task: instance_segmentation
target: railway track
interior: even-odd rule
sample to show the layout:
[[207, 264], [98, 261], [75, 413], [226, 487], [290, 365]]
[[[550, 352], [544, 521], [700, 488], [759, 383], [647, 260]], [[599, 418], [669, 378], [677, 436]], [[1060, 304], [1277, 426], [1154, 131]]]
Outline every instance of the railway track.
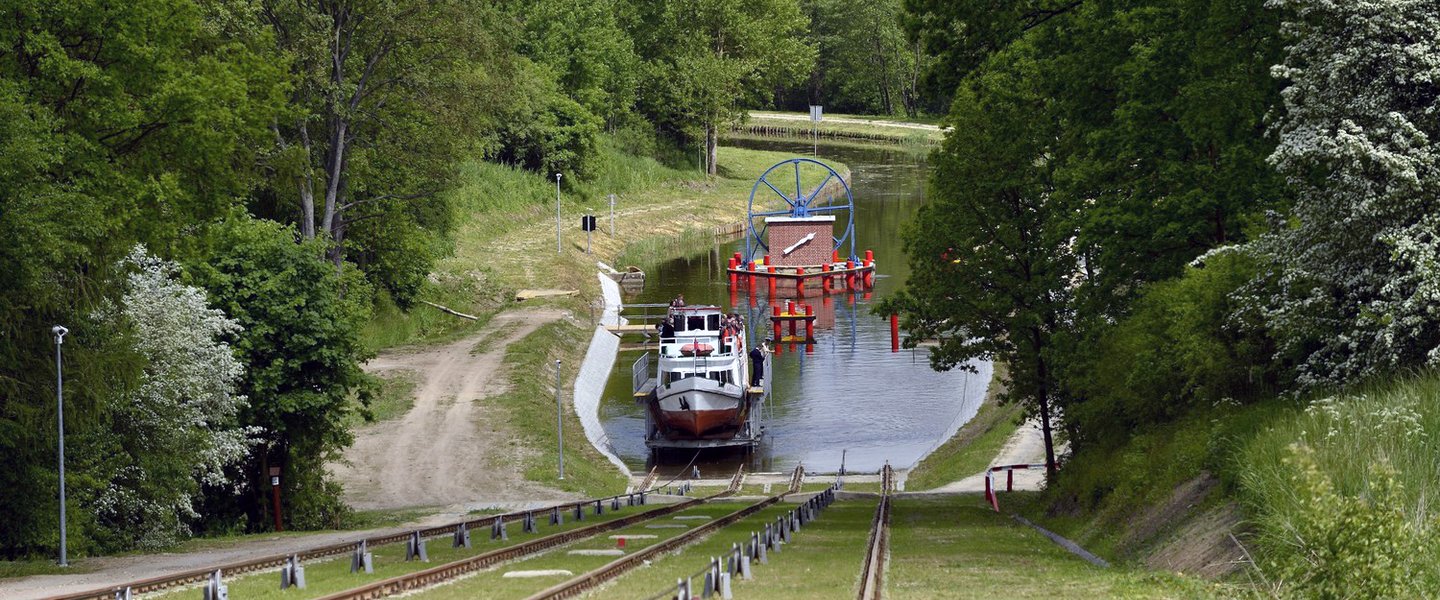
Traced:
[[[300, 551], [217, 565], [71, 594], [50, 597], [46, 600], [112, 600], [116, 598], [158, 592], [208, 581], [212, 574], [219, 570], [226, 577], [280, 568], [292, 557], [298, 557], [302, 562], [351, 553], [358, 547], [372, 547], [405, 542], [418, 532], [421, 538], [427, 539], [453, 535], [462, 527], [466, 530], [480, 530], [494, 525], [497, 519], [504, 523], [524, 522], [529, 517], [534, 523], [555, 511], [568, 512], [577, 508], [585, 510], [593, 506], [614, 508], [619, 502], [629, 506], [644, 505], [647, 492], [635, 492], [553, 505], [541, 509], [493, 515], [427, 528], [323, 546]], [[687, 507], [705, 499], [696, 499], [616, 520], [621, 521], [645, 515], [656, 517]], [[613, 521], [541, 538], [512, 548], [538, 543], [562, 535], [617, 522]]]
[[867, 550], [863, 564], [858, 595], [859, 600], [878, 600], [882, 598], [884, 583], [883, 579], [890, 535], [891, 497], [894, 487], [894, 475], [892, 467], [887, 463], [882, 470], [881, 498], [876, 510], [867, 542]]
[[[786, 496], [799, 491], [804, 467], [797, 466], [791, 487], [786, 491], [749, 505], [680, 535], [647, 547], [634, 553], [615, 560], [597, 569], [588, 572], [529, 596], [527, 600], [556, 600], [574, 597], [596, 588], [628, 571], [661, 555], [689, 544], [760, 511], [780, 501]], [[740, 472], [732, 481], [732, 489], [738, 488], [744, 472]]]
[[[372, 583], [322, 597], [317, 600], [372, 600], [426, 588], [454, 579], [463, 575], [598, 535], [678, 512], [735, 493], [743, 476], [743, 469], [733, 477], [730, 486], [724, 491], [710, 496], [692, 499], [634, 515], [560, 533], [422, 570]], [[710, 527], [714, 522], [698, 529]]]

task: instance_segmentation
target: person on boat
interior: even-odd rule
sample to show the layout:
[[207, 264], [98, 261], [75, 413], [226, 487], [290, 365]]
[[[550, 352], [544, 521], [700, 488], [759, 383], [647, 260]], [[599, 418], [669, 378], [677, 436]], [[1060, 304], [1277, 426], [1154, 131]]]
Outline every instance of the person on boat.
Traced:
[[674, 338], [675, 336], [675, 330], [673, 324], [668, 318], [660, 322], [657, 326], [662, 340]]
[[762, 344], [754, 348], [748, 353], [751, 361], [751, 379], [750, 383], [751, 387], [756, 387], [760, 386], [764, 376], [764, 367], [766, 354], [771, 351], [768, 345], [769, 341], [768, 337]]
[[682, 294], [678, 294], [676, 298], [671, 302], [670, 306], [673, 308], [684, 308], [685, 304], [683, 293]]

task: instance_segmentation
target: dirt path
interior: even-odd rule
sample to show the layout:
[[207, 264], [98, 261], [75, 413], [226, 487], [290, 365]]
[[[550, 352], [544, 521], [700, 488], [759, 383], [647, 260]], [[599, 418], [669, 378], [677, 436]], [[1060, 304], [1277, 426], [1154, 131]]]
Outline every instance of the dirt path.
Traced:
[[524, 480], [517, 454], [526, 450], [514, 443], [502, 409], [486, 401], [505, 391], [509, 376], [502, 369], [506, 348], [545, 324], [564, 317], [561, 311], [529, 310], [497, 314], [479, 334], [445, 345], [382, 355], [366, 364], [368, 372], [411, 371], [417, 382], [413, 408], [401, 418], [360, 428], [343, 462], [331, 465], [331, 471], [345, 487], [345, 501], [358, 510], [440, 505], [453, 512], [506, 505], [516, 501], [556, 500], [572, 496]]

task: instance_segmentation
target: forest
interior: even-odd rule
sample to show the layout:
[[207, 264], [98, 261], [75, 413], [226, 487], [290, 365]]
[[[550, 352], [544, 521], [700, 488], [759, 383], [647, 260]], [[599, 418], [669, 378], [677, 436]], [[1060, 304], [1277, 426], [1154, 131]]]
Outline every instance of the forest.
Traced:
[[[904, 114], [944, 105], [916, 88], [925, 59], [904, 32], [899, 0], [875, 3], [839, 1], [472, 0], [168, 0], [44, 2], [7, 3], [0, 44], [0, 267], [0, 453], [8, 466], [0, 472], [0, 557], [52, 556], [59, 545], [55, 324], [70, 330], [63, 341], [69, 550], [72, 556], [167, 547], [189, 536], [270, 529], [268, 472], [282, 469], [286, 527], [305, 529], [341, 524], [348, 512], [322, 466], [342, 451], [380, 383], [358, 366], [378, 349], [365, 328], [381, 316], [408, 312], [431, 286], [432, 266], [453, 252], [454, 190], [479, 163], [562, 177], [567, 194], [600, 195], [591, 182], [616, 154], [647, 157], [681, 170], [714, 165], [715, 140], [750, 107], [795, 106], [824, 99], [837, 109]], [[851, 19], [864, 19], [886, 35], [858, 46]]]

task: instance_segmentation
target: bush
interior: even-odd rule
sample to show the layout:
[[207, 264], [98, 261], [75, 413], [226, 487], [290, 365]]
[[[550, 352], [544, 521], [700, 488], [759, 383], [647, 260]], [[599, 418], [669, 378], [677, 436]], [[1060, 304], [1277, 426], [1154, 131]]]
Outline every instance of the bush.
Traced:
[[1415, 527], [1401, 508], [1402, 486], [1394, 469], [1384, 462], [1372, 463], [1372, 479], [1368, 495], [1355, 496], [1338, 493], [1331, 477], [1320, 470], [1311, 447], [1293, 443], [1285, 465], [1292, 470], [1296, 512], [1289, 526], [1287, 547], [1274, 552], [1263, 567], [1263, 575], [1275, 582], [1273, 591], [1284, 597], [1338, 599], [1343, 598], [1407, 598], [1424, 596], [1425, 590], [1433, 590], [1434, 568], [1420, 557], [1434, 556], [1435, 526]]
[[[1323, 398], [1273, 420], [1244, 447], [1237, 466], [1241, 495], [1254, 516], [1264, 569], [1303, 595], [1329, 597], [1338, 590], [1356, 591], [1351, 597], [1377, 597], [1374, 593], [1417, 585], [1413, 571], [1424, 573], [1423, 589], [1440, 589], [1440, 551], [1436, 551], [1437, 527], [1431, 502], [1440, 492], [1440, 446], [1432, 433], [1440, 430], [1440, 375], [1427, 373], [1401, 382], [1365, 385], [1345, 394]], [[1306, 569], [1316, 571], [1313, 582], [1298, 574]], [[1349, 588], [1334, 580], [1353, 578]], [[1397, 597], [1394, 593], [1378, 593], [1378, 597]]]

